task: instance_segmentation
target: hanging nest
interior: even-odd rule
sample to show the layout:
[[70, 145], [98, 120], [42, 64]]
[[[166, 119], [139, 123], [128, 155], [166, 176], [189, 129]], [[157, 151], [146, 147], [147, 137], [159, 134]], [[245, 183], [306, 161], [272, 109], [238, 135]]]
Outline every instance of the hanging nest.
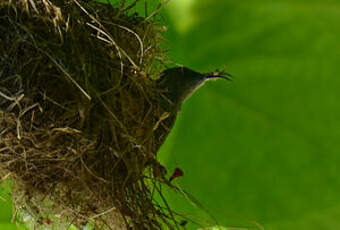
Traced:
[[170, 210], [161, 207], [154, 199], [154, 195], [159, 188], [166, 171], [157, 161], [156, 154], [161, 144], [156, 133], [169, 132], [161, 122], [166, 118], [166, 112], [159, 106], [162, 93], [155, 86], [155, 80], [161, 73], [164, 54], [160, 47], [162, 27], [153, 20], [130, 13], [135, 5], [124, 6], [124, 2], [114, 5], [77, 0], [1, 0], [0, 5], [0, 176], [13, 180], [12, 195], [18, 219], [31, 222], [36, 227], [47, 227], [68, 228], [71, 224], [81, 228], [90, 223], [97, 229], [160, 229], [165, 226], [169, 228], [177, 224]]

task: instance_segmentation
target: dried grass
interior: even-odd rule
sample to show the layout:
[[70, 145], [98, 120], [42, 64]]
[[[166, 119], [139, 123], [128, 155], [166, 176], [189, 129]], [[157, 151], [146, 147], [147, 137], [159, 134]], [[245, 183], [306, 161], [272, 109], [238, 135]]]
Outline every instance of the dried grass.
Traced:
[[162, 67], [160, 63], [164, 58], [164, 54], [160, 47], [161, 35], [160, 27], [147, 17], [148, 20], [129, 14], [129, 8], [123, 9], [123, 4], [116, 7], [99, 3], [76, 0], [1, 0], [0, 5], [0, 175], [13, 180], [13, 198], [18, 216], [22, 219], [31, 221], [36, 228], [57, 225], [58, 229], [67, 228], [72, 224], [80, 228], [90, 222], [98, 229], [162, 229], [163, 225], [171, 229], [178, 226], [171, 210], [156, 203], [154, 196], [160, 189], [166, 171], [157, 161], [156, 154], [160, 146], [159, 134], [169, 131], [163, 123], [166, 112], [161, 107], [159, 102], [161, 93], [155, 86], [155, 79], [159, 76]]

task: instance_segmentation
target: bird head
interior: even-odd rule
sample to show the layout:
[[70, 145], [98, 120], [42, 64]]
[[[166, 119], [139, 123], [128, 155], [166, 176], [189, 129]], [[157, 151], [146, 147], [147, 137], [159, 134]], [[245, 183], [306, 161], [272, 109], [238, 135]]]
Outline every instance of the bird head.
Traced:
[[231, 80], [231, 75], [218, 71], [212, 73], [202, 74], [192, 70], [185, 67], [176, 67], [174, 68], [166, 69], [162, 74], [160, 78], [157, 82], [157, 86], [161, 89], [165, 91], [168, 99], [177, 106], [180, 107], [183, 102], [187, 99], [199, 88], [207, 81], [211, 80], [220, 79]]

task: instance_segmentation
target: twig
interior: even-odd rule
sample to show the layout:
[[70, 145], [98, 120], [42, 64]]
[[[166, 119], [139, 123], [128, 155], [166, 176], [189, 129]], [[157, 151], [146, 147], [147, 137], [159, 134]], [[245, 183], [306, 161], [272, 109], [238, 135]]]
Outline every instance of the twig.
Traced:
[[[107, 32], [102, 29], [98, 28], [95, 26], [89, 23], [86, 24], [101, 33], [114, 45], [117, 51], [119, 57], [122, 61], [122, 56], [121, 53], [127, 58], [134, 67], [136, 69], [138, 69], [138, 67], [133, 61], [127, 54], [124, 50], [120, 48], [114, 40]], [[82, 10], [96, 23], [102, 28], [105, 28], [94, 16], [89, 13], [88, 12], [77, 0], [73, 0], [80, 8]], [[124, 64], [121, 60], [121, 74], [123, 75]]]
[[133, 34], [134, 36], [135, 34], [135, 36], [138, 41], [140, 45], [140, 53], [141, 51], [140, 63], [138, 64], [142, 64], [142, 60], [144, 55], [144, 48], [142, 40], [138, 34], [132, 30], [124, 26], [117, 24], [113, 23], [109, 23], [111, 24], [119, 27], [120, 28], [124, 29], [129, 32]]
[[160, 3], [155, 11], [152, 12], [149, 16], [144, 19], [144, 22], [155, 16], [157, 14], [158, 14], [161, 9], [170, 2], [170, 0], [166, 0], [164, 3]]
[[90, 219], [94, 219], [101, 216], [113, 211], [116, 210], [116, 207], [113, 207], [105, 211], [95, 215], [89, 218]]
[[39, 47], [38, 49], [48, 57], [49, 57], [52, 62], [61, 70], [61, 72], [65, 74], [70, 81], [82, 92], [88, 100], [90, 100], [92, 99], [90, 95], [78, 84], [64, 68], [49, 54], [43, 50], [42, 51]]
[[12, 97], [8, 96], [0, 91], [0, 96], [1, 96], [6, 99], [10, 101], [16, 101], [17, 98], [16, 97]]

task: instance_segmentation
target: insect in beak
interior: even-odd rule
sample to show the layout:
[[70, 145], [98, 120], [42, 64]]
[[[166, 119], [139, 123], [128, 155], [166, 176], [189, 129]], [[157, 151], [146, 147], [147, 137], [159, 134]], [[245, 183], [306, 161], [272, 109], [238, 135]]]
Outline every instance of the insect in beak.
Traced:
[[220, 78], [225, 79], [229, 81], [232, 81], [232, 75], [228, 74], [230, 73], [223, 72], [216, 70], [215, 72], [207, 74], [205, 78], [208, 79]]

